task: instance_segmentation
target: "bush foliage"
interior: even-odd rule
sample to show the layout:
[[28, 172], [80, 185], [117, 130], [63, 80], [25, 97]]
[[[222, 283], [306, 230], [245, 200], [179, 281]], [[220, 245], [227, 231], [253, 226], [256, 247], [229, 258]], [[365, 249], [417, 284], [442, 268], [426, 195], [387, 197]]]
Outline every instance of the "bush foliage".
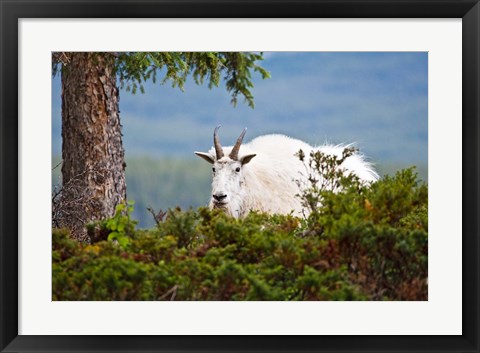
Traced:
[[234, 219], [219, 211], [202, 208], [185, 211], [174, 209], [153, 229], [144, 230], [135, 228], [135, 222], [129, 217], [133, 206], [121, 205], [113, 218], [89, 226], [90, 245], [70, 239], [68, 229], [53, 229], [53, 300], [336, 300], [427, 300], [428, 252], [428, 187], [424, 184], [419, 184], [413, 169], [407, 169], [368, 186], [351, 177], [340, 178], [337, 193], [313, 184], [301, 197], [311, 211], [307, 218], [298, 218], [291, 215], [270, 215], [252, 212], [244, 219]]

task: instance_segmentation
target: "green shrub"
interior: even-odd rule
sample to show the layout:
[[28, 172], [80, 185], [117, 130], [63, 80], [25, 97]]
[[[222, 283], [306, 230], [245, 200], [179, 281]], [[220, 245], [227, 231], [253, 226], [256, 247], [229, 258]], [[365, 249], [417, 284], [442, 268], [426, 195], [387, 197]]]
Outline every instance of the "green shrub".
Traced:
[[244, 219], [234, 219], [220, 211], [201, 208], [184, 212], [178, 209], [170, 210], [165, 219], [151, 230], [135, 230], [135, 223], [130, 217], [132, 206], [122, 205], [112, 219], [92, 224], [88, 229], [93, 243], [86, 244], [70, 239], [67, 230], [53, 230], [53, 300], [366, 300], [427, 300], [428, 254], [428, 187], [424, 184], [419, 184], [413, 169], [402, 170], [392, 177], [385, 177], [371, 185], [364, 185], [355, 178], [342, 176], [336, 173], [337, 160], [328, 173], [338, 179], [338, 192], [331, 192], [328, 187], [313, 185], [300, 196], [312, 211], [307, 219], [302, 219], [287, 215], [270, 215], [252, 212]]

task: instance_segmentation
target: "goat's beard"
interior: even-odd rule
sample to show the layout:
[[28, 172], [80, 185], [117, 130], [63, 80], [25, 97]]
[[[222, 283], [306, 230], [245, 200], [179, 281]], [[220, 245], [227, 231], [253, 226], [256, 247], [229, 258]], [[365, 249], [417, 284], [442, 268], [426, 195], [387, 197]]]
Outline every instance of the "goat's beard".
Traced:
[[226, 213], [227, 214], [235, 218], [240, 218], [241, 216], [241, 209], [240, 205], [235, 202], [231, 201], [225, 204], [219, 204], [212, 201], [211, 200], [210, 205], [209, 205], [211, 209], [219, 209]]
[[229, 210], [228, 204], [221, 204], [212, 202], [211, 208], [214, 209], [218, 209], [222, 210], [227, 213], [230, 213]]

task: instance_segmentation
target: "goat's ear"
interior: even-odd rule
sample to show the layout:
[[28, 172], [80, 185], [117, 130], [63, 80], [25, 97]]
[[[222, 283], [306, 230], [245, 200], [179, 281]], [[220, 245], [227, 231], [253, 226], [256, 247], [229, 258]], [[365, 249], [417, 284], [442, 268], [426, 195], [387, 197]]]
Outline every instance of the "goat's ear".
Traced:
[[256, 155], [257, 154], [248, 154], [250, 155], [246, 155], [240, 158], [240, 161], [242, 165], [244, 165], [250, 162]]
[[213, 164], [215, 161], [214, 157], [210, 154], [208, 153], [198, 152], [194, 152], [196, 155], [210, 163]]

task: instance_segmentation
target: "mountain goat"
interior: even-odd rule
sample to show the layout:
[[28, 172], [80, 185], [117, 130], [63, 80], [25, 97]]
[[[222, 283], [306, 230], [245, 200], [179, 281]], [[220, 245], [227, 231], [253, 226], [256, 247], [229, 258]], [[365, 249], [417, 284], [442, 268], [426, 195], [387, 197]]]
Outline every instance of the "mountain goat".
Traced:
[[[222, 209], [227, 213], [237, 218], [245, 217], [251, 210], [256, 210], [269, 213], [287, 214], [293, 211], [295, 215], [300, 216], [305, 214], [299, 197], [300, 187], [295, 181], [304, 178], [305, 166], [295, 154], [301, 149], [307, 157], [312, 150], [318, 150], [324, 153], [341, 157], [345, 146], [326, 145], [314, 148], [305, 142], [282, 135], [276, 134], [259, 136], [248, 143], [241, 145], [247, 129], [241, 133], [234, 146], [222, 147], [218, 135], [219, 126], [215, 128], [213, 137], [214, 145], [208, 153], [200, 152], [194, 153], [211, 164], [213, 173], [212, 190], [209, 207]], [[355, 153], [344, 161], [343, 165], [346, 171], [353, 173], [363, 181], [369, 182], [377, 180], [378, 176], [370, 164], [359, 153]]]

